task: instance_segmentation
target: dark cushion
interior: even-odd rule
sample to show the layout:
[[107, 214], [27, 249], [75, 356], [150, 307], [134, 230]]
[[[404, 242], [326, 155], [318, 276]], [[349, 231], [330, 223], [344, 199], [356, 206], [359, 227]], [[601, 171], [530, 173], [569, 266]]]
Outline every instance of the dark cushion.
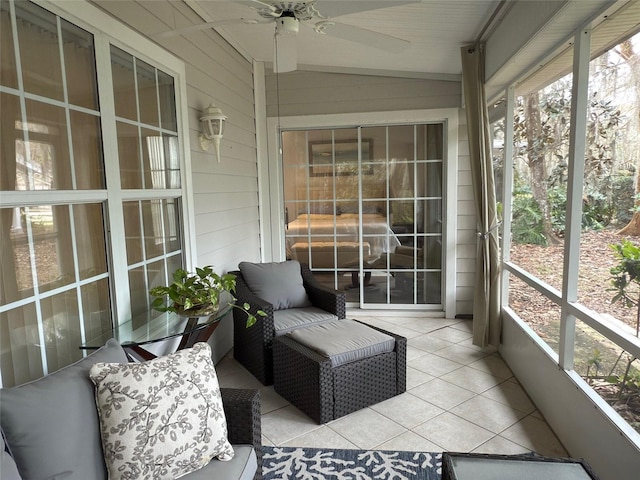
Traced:
[[329, 358], [333, 367], [341, 365], [383, 353], [393, 352], [395, 345], [395, 338], [354, 320], [341, 320], [334, 322], [301, 328], [286, 333], [289, 337], [324, 356]]
[[113, 338], [104, 346], [83, 359], [56, 372], [35, 381], [15, 387], [0, 390], [0, 423], [21, 475], [25, 479], [101, 480], [106, 478], [106, 471], [102, 453], [98, 417], [94, 396], [93, 384], [89, 378], [89, 370], [95, 362], [128, 362], [125, 352]]
[[299, 262], [294, 260], [282, 262], [260, 263], [240, 262], [239, 268], [245, 281], [250, 289], [254, 294], [272, 304], [275, 310], [312, 306], [304, 287]]

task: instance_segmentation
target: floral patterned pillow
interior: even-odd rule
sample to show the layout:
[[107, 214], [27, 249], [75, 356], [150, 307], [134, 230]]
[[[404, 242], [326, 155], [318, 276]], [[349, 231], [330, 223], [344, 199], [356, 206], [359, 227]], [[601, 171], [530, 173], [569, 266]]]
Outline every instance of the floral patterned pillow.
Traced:
[[209, 344], [197, 342], [193, 347], [142, 363], [97, 363], [90, 369], [90, 377], [95, 385], [96, 400], [100, 421], [103, 450], [110, 479], [174, 479], [204, 467], [215, 457], [224, 461], [232, 459], [234, 452], [227, 438], [227, 428], [220, 391]]

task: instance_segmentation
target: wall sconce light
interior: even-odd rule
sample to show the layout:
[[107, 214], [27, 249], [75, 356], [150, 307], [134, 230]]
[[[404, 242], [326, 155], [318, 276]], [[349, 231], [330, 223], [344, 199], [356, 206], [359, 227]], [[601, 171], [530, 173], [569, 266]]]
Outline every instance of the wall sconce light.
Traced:
[[200, 120], [202, 127], [202, 133], [199, 135], [200, 145], [203, 150], [208, 150], [210, 143], [213, 143], [215, 148], [218, 162], [220, 162], [220, 139], [222, 138], [224, 131], [224, 125], [227, 118], [217, 106], [216, 108], [212, 102], [207, 109], [203, 111]]

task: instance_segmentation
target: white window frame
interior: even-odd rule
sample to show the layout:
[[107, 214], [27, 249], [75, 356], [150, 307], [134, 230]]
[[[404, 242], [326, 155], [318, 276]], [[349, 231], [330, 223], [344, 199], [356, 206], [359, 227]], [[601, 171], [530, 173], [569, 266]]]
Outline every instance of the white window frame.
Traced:
[[[29, 205], [38, 202], [50, 204], [63, 204], [93, 202], [106, 202], [110, 230], [107, 240], [110, 253], [111, 289], [114, 323], [122, 323], [130, 319], [129, 287], [122, 201], [164, 198], [181, 198], [182, 239], [184, 260], [188, 269], [192, 269], [196, 261], [195, 232], [187, 102], [186, 69], [184, 62], [141, 35], [86, 1], [62, 2], [53, 2], [46, 0], [31, 0], [36, 4], [93, 34], [94, 38], [96, 69], [98, 77], [98, 91], [107, 189], [91, 191], [22, 191], [3, 192], [0, 198], [0, 207]], [[156, 67], [174, 77], [178, 146], [181, 158], [181, 189], [124, 190], [120, 188], [120, 179], [115, 112], [111, 71], [110, 44], [115, 46]]]

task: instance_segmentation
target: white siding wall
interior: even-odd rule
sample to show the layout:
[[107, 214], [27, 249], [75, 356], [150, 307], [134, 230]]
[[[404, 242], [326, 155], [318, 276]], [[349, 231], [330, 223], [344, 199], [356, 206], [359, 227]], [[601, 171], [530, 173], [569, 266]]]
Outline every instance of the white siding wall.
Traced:
[[267, 117], [329, 114], [363, 112], [410, 110], [457, 107], [461, 106], [461, 84], [457, 82], [374, 76], [366, 76], [347, 74], [299, 71], [283, 74], [275, 75], [269, 71], [266, 78]]
[[[211, 30], [181, 36], [156, 39], [157, 43], [185, 62], [187, 77], [187, 94], [190, 135], [192, 175], [196, 238], [197, 265], [213, 265], [218, 272], [234, 270], [241, 260], [260, 260], [260, 243], [258, 213], [258, 193], [252, 64], [239, 54], [223, 39]], [[153, 34], [184, 25], [187, 19], [199, 19], [187, 5], [181, 2], [170, 3], [160, 0], [150, 1], [120, 1], [100, 0], [93, 3], [131, 27], [152, 38]], [[217, 162], [213, 147], [206, 153], [200, 149], [198, 137], [200, 112], [208, 106], [213, 101], [228, 117], [221, 145], [221, 163]], [[224, 320], [211, 341], [217, 360], [232, 346], [232, 326], [230, 318]]]
[[477, 248], [476, 225], [476, 212], [473, 196], [466, 116], [465, 111], [461, 109], [459, 114], [458, 149], [457, 196], [457, 235], [456, 244], [457, 248], [456, 269], [456, 314], [473, 314], [473, 305]]
[[[303, 116], [318, 115], [449, 108], [459, 108], [461, 104], [461, 82], [410, 79], [391, 77], [376, 77], [345, 74], [298, 71], [277, 76], [269, 72], [266, 79], [267, 115], [273, 117]], [[456, 270], [456, 314], [471, 314], [473, 309], [473, 288], [475, 273], [476, 241], [476, 219], [473, 201], [465, 116], [461, 109], [458, 131], [458, 171], [454, 173], [457, 179], [457, 229], [455, 243], [457, 247]]]

